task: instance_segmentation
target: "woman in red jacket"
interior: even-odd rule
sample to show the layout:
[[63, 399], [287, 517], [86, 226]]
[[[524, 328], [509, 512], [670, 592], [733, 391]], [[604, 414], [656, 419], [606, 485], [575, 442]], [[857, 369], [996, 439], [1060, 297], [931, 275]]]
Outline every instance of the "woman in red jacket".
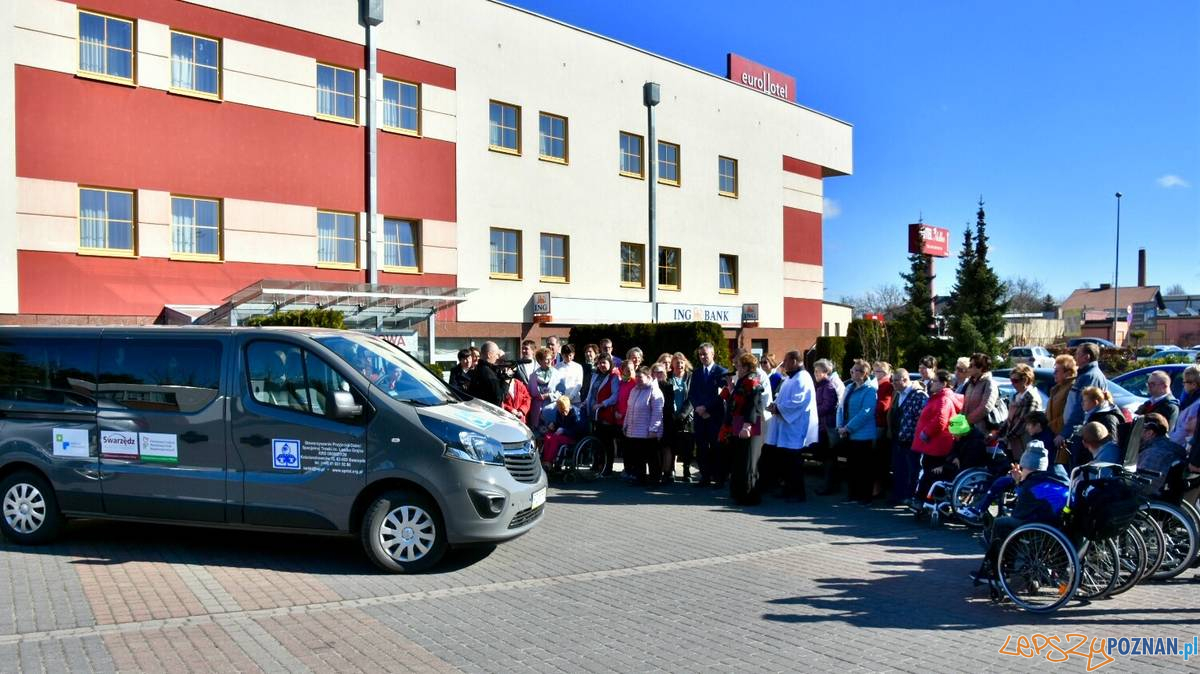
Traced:
[[924, 498], [932, 480], [929, 471], [945, 463], [945, 458], [950, 452], [953, 446], [954, 438], [949, 429], [949, 424], [952, 417], [962, 410], [962, 399], [956, 395], [951, 387], [951, 374], [945, 370], [938, 370], [934, 377], [930, 382], [930, 398], [923, 410], [917, 424], [912, 446], [912, 450], [921, 454], [921, 469], [915, 498], [918, 505]]

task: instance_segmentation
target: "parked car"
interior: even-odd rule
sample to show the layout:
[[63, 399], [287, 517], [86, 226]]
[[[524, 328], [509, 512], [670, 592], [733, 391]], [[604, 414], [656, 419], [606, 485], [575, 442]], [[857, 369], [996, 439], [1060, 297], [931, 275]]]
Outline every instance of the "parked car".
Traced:
[[[1110, 380], [1108, 390], [1112, 395], [1117, 406], [1121, 408], [1127, 421], [1132, 421], [1134, 411], [1145, 402], [1146, 397], [1135, 394], [1127, 390], [1117, 382]], [[1034, 368], [1036, 386], [1041, 396], [1044, 410], [1048, 405], [1049, 393], [1054, 384], [1053, 368]], [[1008, 403], [1015, 394], [1015, 389], [1010, 381], [1011, 369], [993, 370], [992, 375], [996, 382], [1000, 397]]]
[[1095, 337], [1080, 337], [1071, 339], [1067, 343], [1067, 348], [1074, 349], [1080, 345], [1086, 343], [1094, 343], [1098, 345], [1102, 348], [1118, 348], [1116, 344], [1106, 339]]
[[1140, 368], [1114, 377], [1112, 381], [1118, 384], [1133, 394], [1149, 398], [1146, 382], [1150, 374], [1155, 371], [1162, 370], [1171, 376], [1171, 392], [1179, 400], [1183, 395], [1183, 372], [1189, 366], [1185, 364], [1163, 364]]
[[1023, 363], [1035, 368], [1054, 368], [1054, 357], [1046, 348], [1039, 346], [1024, 346], [1011, 349], [1008, 355], [1008, 359], [1014, 364]]

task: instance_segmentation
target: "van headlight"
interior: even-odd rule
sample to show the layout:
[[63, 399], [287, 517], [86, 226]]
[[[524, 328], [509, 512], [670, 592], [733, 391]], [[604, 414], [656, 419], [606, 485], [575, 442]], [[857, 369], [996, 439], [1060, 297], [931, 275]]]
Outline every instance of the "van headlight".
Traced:
[[503, 446], [499, 441], [477, 432], [466, 430], [456, 425], [428, 417], [421, 417], [423, 425], [446, 445], [444, 456], [469, 462], [499, 465], [504, 465]]

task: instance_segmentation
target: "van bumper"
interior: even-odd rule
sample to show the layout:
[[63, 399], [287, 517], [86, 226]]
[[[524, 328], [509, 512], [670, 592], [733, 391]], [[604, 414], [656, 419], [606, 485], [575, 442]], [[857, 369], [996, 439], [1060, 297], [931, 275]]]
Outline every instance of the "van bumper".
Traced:
[[[513, 539], [533, 529], [542, 519], [546, 505], [544, 501], [537, 507], [533, 508], [533, 496], [541, 490], [543, 497], [549, 480], [538, 464], [536, 482], [523, 482], [516, 480], [506, 467], [452, 461], [457, 479], [451, 488], [443, 491], [443, 519], [447, 528], [448, 540], [451, 545], [464, 545], [476, 543], [497, 543]], [[488, 503], [500, 504], [502, 498], [502, 505], [499, 513], [493, 516]]]

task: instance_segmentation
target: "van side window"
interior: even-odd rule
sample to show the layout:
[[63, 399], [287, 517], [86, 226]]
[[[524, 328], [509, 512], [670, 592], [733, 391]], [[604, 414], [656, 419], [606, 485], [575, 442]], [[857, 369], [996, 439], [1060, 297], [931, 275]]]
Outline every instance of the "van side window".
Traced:
[[101, 341], [98, 397], [128, 408], [152, 411], [192, 413], [203, 409], [219, 395], [222, 344], [216, 340], [186, 340], [129, 338], [107, 338]]
[[254, 341], [246, 347], [248, 383], [252, 395], [257, 402], [275, 407], [322, 416], [332, 413], [332, 392], [337, 391], [352, 391], [349, 383], [322, 359], [296, 346], [272, 341]]
[[95, 407], [97, 342], [93, 339], [77, 338], [0, 338], [0, 399], [84, 407]]

